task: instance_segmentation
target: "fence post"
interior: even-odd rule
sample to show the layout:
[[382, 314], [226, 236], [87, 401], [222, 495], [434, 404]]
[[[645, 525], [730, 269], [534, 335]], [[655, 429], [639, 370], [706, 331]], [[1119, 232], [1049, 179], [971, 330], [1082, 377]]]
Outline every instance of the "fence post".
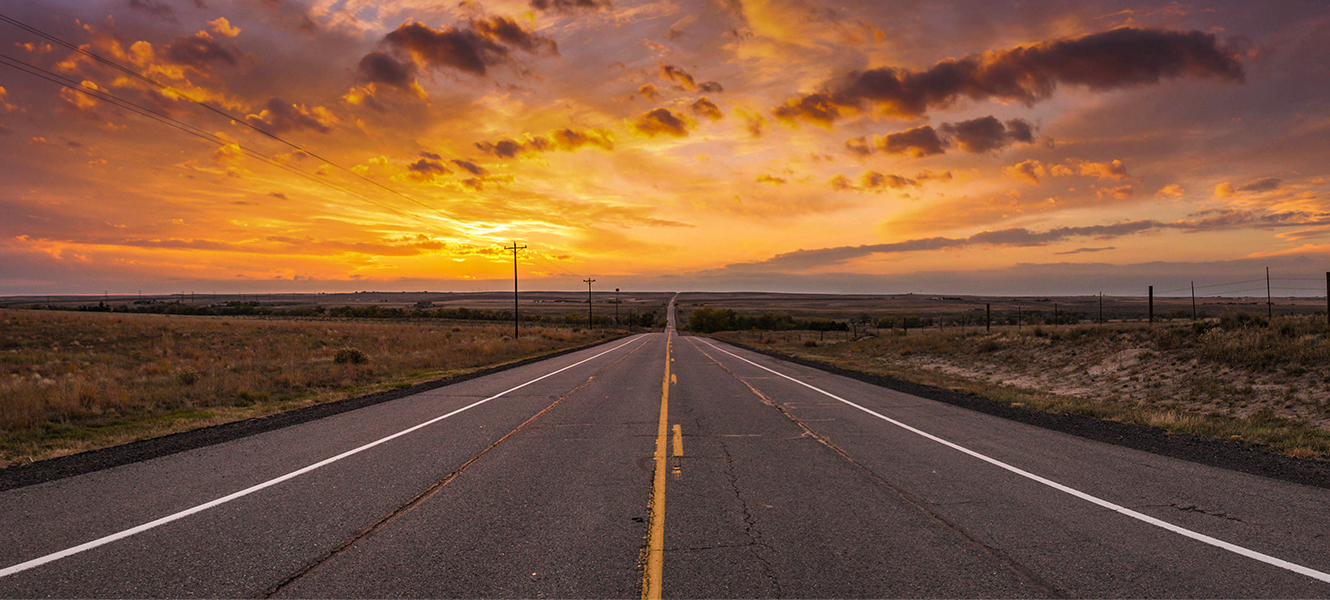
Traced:
[[1149, 315], [1149, 322], [1152, 326], [1154, 322], [1154, 300], [1153, 287], [1152, 284], [1149, 288], [1149, 307], [1148, 311]]
[[[986, 332], [991, 332], [991, 303], [986, 303]], [[1330, 289], [1330, 273], [1327, 273], [1328, 289]], [[1328, 302], [1330, 302], [1330, 298], [1328, 298]]]

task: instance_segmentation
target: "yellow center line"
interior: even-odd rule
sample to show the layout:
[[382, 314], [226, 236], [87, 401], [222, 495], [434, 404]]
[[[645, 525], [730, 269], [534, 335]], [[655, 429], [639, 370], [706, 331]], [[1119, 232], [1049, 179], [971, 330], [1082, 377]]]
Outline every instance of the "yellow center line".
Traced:
[[672, 473], [676, 480], [681, 477], [681, 458], [683, 455], [683, 443], [680, 423], [673, 425], [673, 462]]
[[672, 332], [666, 331], [667, 338], [665, 370], [662, 386], [662, 394], [654, 459], [654, 478], [650, 509], [647, 550], [648, 554], [643, 575], [642, 599], [647, 600], [658, 600], [662, 597], [663, 575], [665, 496], [667, 461], [667, 441], [669, 437], [668, 418], [668, 404], [669, 388], [671, 383], [670, 364], [672, 360]]

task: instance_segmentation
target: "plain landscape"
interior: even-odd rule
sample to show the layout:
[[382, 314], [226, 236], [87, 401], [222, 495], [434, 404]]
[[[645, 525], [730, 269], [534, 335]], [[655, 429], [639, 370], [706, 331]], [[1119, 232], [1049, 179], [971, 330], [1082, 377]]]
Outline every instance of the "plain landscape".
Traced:
[[[216, 298], [177, 296], [7, 298], [1, 312], [0, 461], [13, 465], [412, 385], [596, 342], [635, 331], [659, 330], [670, 293], [596, 294], [589, 319], [585, 294], [534, 291], [521, 297], [519, 338], [513, 338], [511, 293], [452, 294], [367, 292], [358, 294]], [[1298, 458], [1323, 461], [1330, 453], [1330, 333], [1316, 299], [1208, 298], [1192, 310], [1191, 299], [1155, 299], [1153, 324], [1147, 298], [1087, 297], [1044, 298], [712, 293], [684, 293], [679, 296], [680, 329], [786, 355], [976, 395], [994, 402], [1076, 414], [1235, 441]]]
[[[445, 299], [427, 309], [415, 299], [384, 303], [379, 296], [329, 309], [310, 304], [241, 300], [193, 305], [168, 298], [113, 302], [106, 299], [41, 303], [41, 310], [0, 308], [0, 464], [13, 465], [211, 425], [245, 419], [443, 378], [601, 341], [621, 330], [609, 327], [587, 329], [587, 312], [533, 297], [515, 339], [510, 313], [500, 313], [489, 296], [467, 298], [472, 308], [450, 307]], [[622, 298], [624, 331], [630, 318], [653, 322], [662, 307], [651, 304], [657, 297]]]

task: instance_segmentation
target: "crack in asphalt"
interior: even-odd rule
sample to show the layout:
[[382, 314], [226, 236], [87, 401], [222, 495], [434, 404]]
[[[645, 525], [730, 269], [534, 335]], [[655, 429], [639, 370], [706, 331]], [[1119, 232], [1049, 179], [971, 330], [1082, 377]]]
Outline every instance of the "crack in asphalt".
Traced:
[[1180, 504], [1175, 502], [1165, 505], [1183, 512], [1187, 512], [1198, 513], [1203, 515], [1216, 517], [1235, 522], [1245, 522], [1240, 518], [1232, 516], [1222, 512], [1212, 512], [1190, 504]]
[[742, 495], [735, 470], [733, 456], [723, 438], [720, 442], [726, 461], [725, 471], [736, 499], [740, 505], [745, 525], [744, 534], [749, 540], [749, 544], [744, 546], [751, 549], [751, 554], [761, 563], [763, 572], [776, 591], [771, 597], [780, 597], [784, 596], [781, 584], [771, 563], [762, 553], [759, 549], [763, 549], [774, 554], [775, 550], [765, 542], [755, 519]]
[[1044, 581], [1031, 570], [1018, 562], [999, 549], [985, 543], [928, 506], [926, 502], [894, 484], [874, 470], [859, 462], [832, 441], [809, 428], [804, 420], [794, 415], [785, 407], [765, 395], [751, 384], [694, 343], [695, 347], [733, 377], [745, 385], [762, 403], [775, 409], [800, 427], [807, 437], [812, 438], [847, 461], [865, 472], [880, 484], [894, 493], [905, 502], [946, 528], [968, 545], [989, 556], [1018, 577], [1039, 590], [1048, 597], [1059, 598], [1069, 597], [1065, 592]]
[[640, 344], [623, 356], [597, 371], [588, 378], [516, 427], [418, 494], [335, 546], [327, 552], [264, 590], [258, 597], [265, 599], [271, 598], [303, 577], [348, 551], [353, 546], [372, 535], [400, 517], [410, 512], [440, 491], [476, 462], [519, 432], [530, 429], [530, 425], [552, 410], [566, 399], [587, 386], [609, 369], [626, 359], [647, 344]]

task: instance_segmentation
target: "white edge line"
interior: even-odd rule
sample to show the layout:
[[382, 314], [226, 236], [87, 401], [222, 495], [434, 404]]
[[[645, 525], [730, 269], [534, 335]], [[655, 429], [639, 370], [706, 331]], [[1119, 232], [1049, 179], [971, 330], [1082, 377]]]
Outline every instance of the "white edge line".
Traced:
[[809, 384], [761, 365], [719, 347], [707, 340], [701, 341], [719, 351], [766, 371], [803, 386], [906, 430], [1036, 482], [1116, 512], [1195, 540], [1268, 564], [1325, 582], [1330, 583], [1330, 574], [1293, 563], [1196, 532], [1121, 506], [1029, 472], [910, 426]]
[[0, 570], [1, 578], [120, 540], [171, 522], [209, 509], [275, 485], [341, 460], [481, 405], [517, 390], [615, 351], [636, 341], [631, 339], [622, 344], [504, 391], [406, 429], [294, 471], [222, 497], [120, 532], [5, 568]]

